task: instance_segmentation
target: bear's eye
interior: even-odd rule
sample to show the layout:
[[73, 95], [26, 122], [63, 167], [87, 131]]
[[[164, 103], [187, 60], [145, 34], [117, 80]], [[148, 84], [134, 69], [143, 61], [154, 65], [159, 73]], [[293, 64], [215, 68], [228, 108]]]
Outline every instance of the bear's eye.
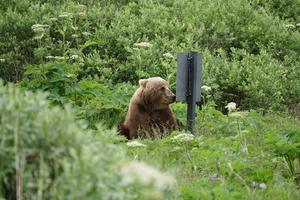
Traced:
[[163, 91], [167, 88], [163, 87], [160, 87], [162, 88], [159, 90]]

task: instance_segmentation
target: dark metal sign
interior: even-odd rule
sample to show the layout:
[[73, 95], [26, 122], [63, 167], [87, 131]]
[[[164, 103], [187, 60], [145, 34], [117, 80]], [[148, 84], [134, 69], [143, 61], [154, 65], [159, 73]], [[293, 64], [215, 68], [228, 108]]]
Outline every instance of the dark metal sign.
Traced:
[[201, 55], [197, 52], [190, 52], [186, 53], [177, 53], [177, 65], [176, 88], [176, 101], [184, 102], [188, 102], [187, 117], [187, 124], [188, 130], [194, 134], [195, 114], [196, 102], [200, 102], [201, 98], [201, 86], [202, 66], [202, 62]]

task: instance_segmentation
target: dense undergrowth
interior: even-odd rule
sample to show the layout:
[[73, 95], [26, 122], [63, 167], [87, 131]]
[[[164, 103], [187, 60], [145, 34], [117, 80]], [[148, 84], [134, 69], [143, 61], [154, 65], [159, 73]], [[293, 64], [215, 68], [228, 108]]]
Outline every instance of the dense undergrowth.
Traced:
[[[5, 81], [0, 86], [0, 198], [9, 199], [94, 199], [299, 199], [300, 169], [300, 124], [299, 120], [300, 86], [300, 2], [296, 0], [262, 0], [252, 1], [234, 0], [229, 2], [221, 0], [112, 1], [79, 0], [75, 1], [33, 0], [15, 0], [7, 2], [0, 0], [0, 77]], [[154, 76], [160, 76], [169, 81], [173, 90], [176, 86], [176, 53], [190, 50], [202, 52], [203, 58], [203, 85], [210, 89], [202, 92], [202, 101], [197, 110], [196, 135], [192, 136], [183, 130], [186, 120], [186, 104], [176, 102], [172, 107], [181, 129], [162, 139], [145, 139], [126, 143], [124, 138], [116, 134], [115, 125], [123, 120], [128, 107], [129, 100], [136, 88], [139, 79]], [[229, 102], [237, 102], [237, 110], [227, 113], [225, 106]]]
[[[203, 83], [212, 87], [213, 91], [213, 98], [220, 109], [230, 101], [237, 102], [242, 109], [257, 109], [286, 111], [288, 109], [292, 112], [299, 109], [300, 78], [299, 59], [300, 44], [299, 0], [281, 1], [273, 1], [264, 0], [252, 1], [235, 0], [230, 2], [205, 0], [199, 1], [106, 1], [41, 1], [15, 0], [10, 3], [2, 3], [0, 22], [0, 40], [1, 78], [10, 81], [19, 81], [29, 69], [31, 76], [39, 75], [40, 71], [30, 71], [34, 65], [41, 70], [46, 63], [64, 59], [66, 64], [73, 65], [77, 68], [77, 72], [72, 74], [79, 81], [90, 76], [99, 78], [102, 83], [110, 82], [113, 84], [127, 82], [136, 83], [138, 79], [158, 75], [170, 81], [175, 87], [176, 63], [176, 52], [193, 50], [202, 52], [204, 60], [203, 73]], [[143, 47], [142, 42], [149, 44]]]

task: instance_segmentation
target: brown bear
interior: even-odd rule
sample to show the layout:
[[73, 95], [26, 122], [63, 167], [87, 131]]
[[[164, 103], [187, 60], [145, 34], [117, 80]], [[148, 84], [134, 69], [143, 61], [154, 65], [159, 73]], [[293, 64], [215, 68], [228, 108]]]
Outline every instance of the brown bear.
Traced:
[[131, 98], [128, 111], [125, 119], [124, 123], [118, 127], [120, 133], [125, 136], [129, 139], [146, 136], [154, 136], [155, 133], [159, 133], [161, 136], [166, 134], [173, 130], [178, 128], [176, 120], [169, 106], [169, 105], [175, 101], [175, 96], [169, 88], [168, 82], [163, 79], [159, 77], [151, 77], [153, 78], [143, 79], [139, 80], [139, 87]]

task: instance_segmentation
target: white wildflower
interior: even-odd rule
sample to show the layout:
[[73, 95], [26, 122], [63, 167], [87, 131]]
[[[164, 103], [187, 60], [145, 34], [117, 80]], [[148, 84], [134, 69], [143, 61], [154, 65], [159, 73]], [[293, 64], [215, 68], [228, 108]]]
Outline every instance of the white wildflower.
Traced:
[[59, 17], [60, 18], [71, 18], [72, 17], [72, 13], [64, 12], [60, 14]]
[[53, 57], [55, 60], [59, 60], [60, 61], [65, 59], [65, 57], [59, 56], [55, 56]]
[[175, 185], [175, 180], [171, 175], [164, 173], [161, 172], [155, 168], [146, 164], [146, 163], [135, 161], [131, 161], [125, 165], [121, 168], [122, 180], [122, 184], [126, 185], [133, 184], [140, 184], [144, 186], [152, 186], [152, 185], [158, 189], [166, 189], [171, 187]]
[[5, 61], [5, 59], [0, 59], [0, 63], [4, 63]]
[[78, 38], [80, 36], [77, 34], [72, 34], [71, 37], [74, 38]]
[[48, 19], [51, 21], [58, 21], [58, 18], [53, 17], [53, 18]]
[[194, 140], [194, 135], [186, 133], [182, 133], [182, 134], [177, 135], [171, 138], [171, 140], [176, 142], [177, 141], [181, 142], [185, 142]]
[[268, 188], [266, 187], [268, 186], [264, 183], [260, 183], [259, 186], [259, 188], [264, 189]]
[[49, 55], [49, 56], [44, 57], [47, 59], [54, 59], [54, 56]]
[[82, 32], [82, 35], [86, 36], [90, 36], [93, 35], [89, 32]]
[[48, 25], [39, 24], [35, 24], [31, 26], [32, 29], [35, 30], [33, 29], [43, 28], [47, 28], [50, 26]]
[[76, 14], [78, 17], [85, 17], [86, 15], [86, 13], [84, 12], [80, 12]]
[[284, 27], [288, 28], [292, 29], [295, 28], [295, 25], [291, 24], [284, 25], [286, 26]]
[[241, 150], [241, 153], [248, 153], [248, 148], [247, 147], [243, 147]]
[[171, 53], [167, 52], [169, 53], [164, 53], [163, 55], [164, 57], [169, 59], [173, 59], [174, 57]]
[[134, 46], [139, 47], [151, 48], [152, 46], [153, 45], [147, 42], [141, 42], [139, 43], [135, 43]]
[[46, 25], [39, 24], [35, 24], [31, 26], [31, 29], [36, 33], [42, 33], [46, 30], [44, 29], [49, 27], [50, 26]]
[[74, 60], [78, 60], [80, 57], [77, 55], [71, 55], [70, 58]]
[[229, 102], [227, 106], [224, 107], [227, 108], [229, 112], [230, 112], [236, 109], [236, 103], [234, 102], [230, 102], [230, 104]]
[[241, 133], [245, 135], [251, 133], [249, 130], [242, 130]]
[[211, 87], [204, 85], [201, 87], [201, 89], [203, 92], [207, 92], [211, 90]]
[[146, 145], [139, 142], [135, 140], [125, 143], [128, 145], [126, 146], [133, 147], [146, 147]]

